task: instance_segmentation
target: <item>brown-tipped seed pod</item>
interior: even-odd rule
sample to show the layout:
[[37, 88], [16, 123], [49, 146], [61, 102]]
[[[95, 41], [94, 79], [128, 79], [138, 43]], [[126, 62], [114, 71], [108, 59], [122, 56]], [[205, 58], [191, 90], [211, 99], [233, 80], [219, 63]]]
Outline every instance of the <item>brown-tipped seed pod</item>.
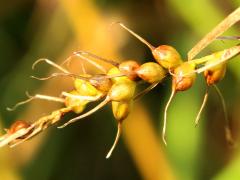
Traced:
[[147, 62], [149, 63], [145, 63], [138, 68], [136, 72], [139, 77], [145, 81], [151, 84], [154, 83], [159, 82], [164, 78], [166, 74], [166, 70], [163, 67], [156, 63], [152, 62]]
[[165, 68], [167, 69], [171, 69], [176, 67], [182, 63], [182, 60], [180, 54], [171, 46], [165, 45], [161, 45], [151, 51], [153, 52], [152, 53], [157, 62]]
[[181, 64], [181, 65], [174, 69], [173, 80], [173, 87], [177, 93], [177, 91], [183, 91], [189, 89], [193, 84], [195, 80], [196, 76], [195, 71], [194, 73], [195, 68], [195, 64], [187, 62], [185, 62]]
[[[206, 81], [209, 86], [215, 84], [224, 78], [226, 70], [226, 63], [221, 63], [223, 64], [220, 64], [209, 69], [205, 71], [204, 72], [204, 76]], [[205, 64], [207, 65], [215, 62], [217, 61], [214, 59], [209, 61]]]
[[8, 131], [9, 134], [12, 134], [21, 129], [27, 128], [31, 125], [25, 121], [21, 120], [18, 120], [13, 123]]
[[125, 118], [126, 119], [130, 112], [132, 104], [132, 101], [126, 102], [120, 102], [112, 101], [112, 108], [113, 114], [115, 118], [118, 122], [122, 122]]
[[171, 69], [176, 67], [182, 63], [182, 61], [181, 57], [177, 51], [173, 47], [166, 45], [161, 45], [156, 48], [143, 38], [124, 25], [123, 23], [118, 23], [121, 27], [128, 31], [128, 32], [134, 36], [147, 46], [148, 46], [152, 53], [156, 61], [165, 68], [167, 69]]
[[131, 60], [126, 60], [128, 61], [122, 62], [119, 66], [119, 68], [120, 72], [126, 74], [128, 78], [132, 80], [136, 80], [138, 76], [137, 75], [135, 71], [141, 66], [135, 61]]
[[89, 81], [91, 85], [95, 87], [96, 89], [102, 92], [108, 92], [112, 85], [112, 81], [108, 78], [103, 78], [104, 75], [97, 75], [93, 78], [95, 79], [90, 79], [90, 81]]
[[[11, 125], [10, 129], [7, 130], [7, 133], [11, 135], [12, 134], [13, 134], [18, 131], [22, 129], [25, 129], [31, 126], [30, 125], [28, 122], [22, 120], [18, 120], [16, 121]], [[19, 139], [24, 139], [27, 135], [31, 133], [32, 131], [29, 132], [29, 133], [23, 136], [16, 138]]]

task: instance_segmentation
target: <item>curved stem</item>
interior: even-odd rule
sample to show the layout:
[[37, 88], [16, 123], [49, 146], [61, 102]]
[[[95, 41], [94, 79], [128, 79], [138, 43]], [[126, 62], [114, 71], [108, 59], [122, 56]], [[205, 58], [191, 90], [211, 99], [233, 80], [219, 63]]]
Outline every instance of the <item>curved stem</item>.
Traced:
[[62, 67], [50, 60], [45, 58], [41, 58], [43, 59], [39, 59], [33, 63], [32, 68], [33, 70], [37, 64], [43, 61], [44, 61], [48, 64], [56, 68], [65, 73], [70, 73], [70, 72], [66, 70], [66, 69]]
[[222, 106], [224, 114], [225, 124], [225, 135], [226, 139], [231, 145], [235, 143], [234, 142], [231, 131], [230, 127], [230, 123], [227, 113], [227, 109], [225, 101], [223, 96], [220, 90], [217, 86], [217, 85], [214, 84], [213, 86], [215, 89], [221, 101]]
[[63, 103], [66, 101], [62, 98], [51, 96], [39, 94], [37, 94], [33, 96], [31, 95], [27, 92], [26, 91], [26, 95], [28, 96], [28, 99], [24, 101], [22, 101], [16, 104], [11, 108], [7, 107], [8, 112], [9, 111], [13, 111], [20, 106], [32, 101], [32, 100], [37, 99], [45, 100], [49, 101], [53, 101]]
[[153, 51], [155, 48], [154, 46], [150, 44], [150, 43], [140, 36], [125, 26], [123, 23], [119, 22], [116, 22], [112, 24], [118, 24], [123, 28], [128, 31], [128, 32], [134, 36], [139, 40], [146, 45]]
[[162, 134], [162, 138], [165, 145], [167, 145], [166, 138], [166, 131], [167, 117], [167, 111], [172, 100], [175, 94], [175, 92], [174, 88], [173, 88], [169, 99], [165, 107], [164, 114], [164, 120]]
[[61, 126], [57, 127], [59, 128], [63, 128], [70, 124], [75, 122], [88, 116], [92, 114], [104, 106], [109, 102], [110, 102], [110, 100], [108, 96], [107, 96], [104, 101], [103, 101], [95, 107], [89, 111], [77, 117], [70, 120]]
[[72, 60], [73, 56], [74, 58], [75, 56], [80, 58], [86, 61], [91, 64], [95, 67], [101, 71], [105, 74], [107, 73], [107, 71], [104, 66], [103, 66], [92, 60], [82, 55], [81, 51], [77, 51], [79, 52], [74, 52], [73, 55], [72, 55], [65, 60], [62, 64], [68, 63]]
[[73, 54], [80, 54], [89, 56], [96, 59], [100, 60], [104, 62], [112, 65], [116, 67], [120, 66], [119, 65], [119, 63], [115, 61], [101, 57], [95, 54], [85, 51], [78, 51]]
[[113, 144], [111, 148], [107, 154], [106, 157], [106, 159], [110, 158], [110, 157], [118, 142], [121, 134], [122, 126], [121, 127], [122, 123], [120, 122], [118, 122], [117, 133]]
[[195, 126], [197, 126], [198, 125], [201, 114], [205, 106], [208, 99], [209, 91], [209, 87], [207, 86], [205, 94], [203, 100], [202, 104], [198, 113], [195, 120]]
[[54, 73], [49, 76], [47, 77], [42, 77], [42, 78], [34, 76], [30, 76], [31, 78], [44, 81], [45, 80], [51, 79], [57, 77], [62, 76], [66, 76], [75, 78], [84, 80], [89, 81], [89, 79], [92, 77], [87, 77], [78, 75], [71, 73]]
[[133, 100], [136, 100], [140, 98], [146, 94], [158, 85], [160, 82], [157, 82], [152, 84], [142, 91], [135, 96], [134, 96]]

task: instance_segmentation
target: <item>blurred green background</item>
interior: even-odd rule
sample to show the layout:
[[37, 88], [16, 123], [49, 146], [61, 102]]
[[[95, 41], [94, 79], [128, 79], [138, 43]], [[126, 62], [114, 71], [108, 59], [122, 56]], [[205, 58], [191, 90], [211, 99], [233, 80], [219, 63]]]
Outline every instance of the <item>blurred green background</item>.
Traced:
[[[111, 158], [106, 161], [105, 156], [113, 141], [117, 129], [109, 105], [93, 115], [64, 129], [59, 130], [55, 127], [50, 128], [45, 132], [29, 141], [13, 149], [6, 147], [0, 149], [0, 180], [11, 180], [88, 179], [104, 180], [109, 179], [125, 179], [129, 180], [142, 179], [150, 180], [167, 179], [196, 180], [204, 179], [240, 180], [240, 149], [239, 144], [240, 90], [240, 68], [239, 57], [229, 63], [225, 79], [219, 83], [227, 104], [229, 118], [235, 141], [235, 147], [229, 147], [224, 137], [224, 119], [221, 102], [213, 89], [209, 100], [201, 118], [199, 127], [194, 128], [194, 120], [201, 103], [205, 89], [204, 79], [200, 76], [193, 88], [185, 92], [177, 94], [169, 110], [167, 133], [168, 147], [163, 146], [161, 137], [163, 110], [170, 93], [170, 80], [165, 81], [136, 103], [136, 108], [124, 124], [123, 135]], [[147, 47], [117, 26], [109, 27], [112, 22], [121, 21], [154, 45], [167, 44], [174, 46], [181, 54], [183, 58], [187, 58], [187, 52], [207, 33], [231, 12], [240, 5], [240, 0], [196, 0], [192, 1], [180, 0], [55, 0], [12, 0], [0, 2], [0, 104], [1, 134], [5, 133], [3, 129], [18, 119], [24, 119], [31, 122], [61, 106], [51, 102], [35, 101], [12, 112], [7, 112], [6, 108], [26, 98], [25, 91], [58, 96], [64, 90], [71, 90], [72, 82], [66, 78], [59, 78], [42, 82], [30, 78], [31, 75], [46, 76], [55, 70], [44, 64], [39, 65], [36, 70], [32, 71], [31, 66], [33, 62], [45, 56], [59, 64], [75, 50], [86, 50], [104, 57], [120, 61], [126, 59], [135, 59], [140, 62], [153, 61], [151, 53]], [[201, 55], [224, 49], [239, 42], [214, 41]], [[225, 35], [239, 35], [239, 25], [235, 25]], [[73, 65], [71, 70], [76, 73], [79, 69]], [[75, 114], [71, 114], [62, 120], [70, 119]]]

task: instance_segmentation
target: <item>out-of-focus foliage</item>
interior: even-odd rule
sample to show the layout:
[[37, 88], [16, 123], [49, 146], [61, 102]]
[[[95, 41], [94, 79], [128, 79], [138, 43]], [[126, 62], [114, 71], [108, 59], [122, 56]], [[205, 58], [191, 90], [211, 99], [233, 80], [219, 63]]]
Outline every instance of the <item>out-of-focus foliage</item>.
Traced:
[[[109, 106], [89, 117], [64, 129], [60, 130], [53, 127], [37, 137], [13, 149], [5, 148], [0, 149], [0, 179], [8, 180], [21, 179], [121, 179], [190, 179], [240, 179], [239, 136], [240, 99], [239, 92], [240, 67], [239, 56], [229, 62], [228, 71], [225, 78], [219, 85], [226, 99], [231, 125], [236, 143], [235, 147], [228, 147], [224, 137], [224, 117], [220, 101], [212, 88], [210, 95], [210, 99], [200, 121], [199, 127], [194, 128], [194, 121], [205, 91], [205, 85], [201, 75], [192, 89], [182, 93], [178, 93], [169, 110], [167, 133], [168, 147], [163, 146], [160, 134], [162, 129], [163, 110], [169, 95], [171, 87], [168, 79], [142, 98], [134, 111], [124, 124], [124, 134], [111, 159], [106, 160], [105, 155], [113, 140], [116, 129], [115, 123]], [[0, 1], [0, 86], [1, 90], [0, 99], [1, 134], [4, 133], [3, 128], [9, 126], [15, 119], [25, 119], [31, 122], [59, 107], [51, 102], [35, 101], [13, 112], [7, 112], [6, 107], [26, 98], [24, 91], [28, 90], [31, 94], [38, 93], [58, 96], [62, 90], [70, 90], [72, 85], [71, 79], [65, 78], [59, 78], [43, 82], [30, 79], [30, 75], [46, 76], [55, 70], [47, 65], [39, 65], [35, 71], [30, 70], [32, 63], [39, 58], [46, 57], [56, 62], [60, 63], [76, 50], [86, 50], [102, 56], [120, 61], [126, 59], [135, 59], [141, 62], [154, 60], [149, 50], [141, 43], [116, 25], [109, 28], [110, 24], [115, 21], [121, 21], [154, 45], [167, 44], [174, 46], [185, 59], [191, 47], [233, 10], [240, 5], [240, 1], [220, 0], [222, 1], [206, 0], [183, 1], [175, 0], [142, 0], [138, 1], [130, 0], [119, 1], [113, 0], [24, 0], [20, 1]], [[199, 56], [229, 47], [239, 42], [228, 42], [216, 41], [203, 52]], [[226, 35], [239, 35], [239, 27], [236, 25], [226, 32]], [[73, 72], [79, 72], [76, 59], [70, 67]], [[62, 122], [76, 115], [71, 114], [64, 118]], [[93, 67], [88, 67], [90, 71], [94, 71]]]

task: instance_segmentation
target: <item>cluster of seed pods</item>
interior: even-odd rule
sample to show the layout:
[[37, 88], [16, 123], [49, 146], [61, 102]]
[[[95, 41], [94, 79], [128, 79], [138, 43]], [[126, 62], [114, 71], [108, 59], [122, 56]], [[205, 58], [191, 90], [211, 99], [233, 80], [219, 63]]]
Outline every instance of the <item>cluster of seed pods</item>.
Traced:
[[[68, 76], [74, 79], [74, 87], [72, 91], [68, 92], [62, 92], [61, 97], [55, 97], [39, 94], [32, 96], [28, 95], [30, 99], [16, 104], [12, 110], [19, 106], [35, 99], [41, 99], [63, 103], [64, 107], [53, 112], [49, 115], [43, 117], [32, 123], [28, 123], [24, 121], [17, 121], [7, 130], [6, 134], [0, 137], [0, 147], [6, 145], [15, 146], [31, 138], [59, 121], [63, 115], [71, 111], [75, 112], [78, 116], [70, 120], [58, 128], [63, 128], [70, 124], [86, 117], [92, 114], [109, 103], [111, 103], [113, 114], [117, 122], [118, 131], [114, 142], [106, 157], [109, 158], [120, 137], [122, 123], [130, 113], [132, 104], [135, 100], [148, 92], [160, 83], [167, 75], [172, 77], [172, 88], [170, 97], [164, 109], [164, 119], [162, 135], [163, 141], [166, 145], [166, 135], [167, 113], [171, 100], [177, 92], [188, 90], [193, 84], [198, 74], [203, 73], [207, 84], [206, 93], [204, 97], [202, 105], [196, 117], [195, 124], [197, 125], [202, 111], [206, 103], [208, 96], [208, 89], [213, 85], [221, 98], [225, 114], [227, 120], [226, 109], [222, 96], [216, 85], [224, 76], [226, 71], [226, 62], [230, 59], [239, 54], [240, 50], [239, 45], [220, 51], [198, 59], [193, 59], [203, 48], [227, 29], [225, 25], [220, 34], [219, 29], [224, 21], [234, 19], [228, 24], [228, 28], [238, 21], [240, 17], [239, 13], [240, 9], [238, 9], [231, 14], [213, 30], [208, 38], [208, 43], [203, 39], [203, 43], [197, 44], [197, 50], [193, 48], [193, 52], [189, 56], [188, 60], [184, 62], [176, 49], [168, 45], [162, 45], [155, 47], [121, 23], [116, 23], [126, 30], [150, 48], [155, 62], [149, 62], [141, 64], [133, 60], [127, 60], [121, 63], [106, 59], [91, 53], [83, 51], [76, 52], [65, 61], [69, 63], [73, 56], [77, 56], [82, 60], [86, 61], [102, 71], [102, 74], [88, 74], [82, 64], [82, 74], [73, 74], [63, 67], [47, 59], [40, 59], [33, 64], [33, 68], [40, 62], [44, 61], [61, 71], [61, 73], [55, 73], [46, 78], [35, 78], [40, 80], [44, 80], [59, 76]], [[147, 88], [136, 95], [136, 88], [140, 80], [150, 84]], [[92, 58], [100, 60], [113, 66], [108, 70], [103, 66], [95, 62]], [[90, 110], [85, 112], [86, 107], [89, 103], [102, 100], [99, 104]], [[230, 132], [227, 121], [226, 129], [228, 140], [231, 140]], [[236, 17], [237, 12], [239, 18], [232, 18], [232, 16]]]
[[[228, 141], [232, 144], [232, 140], [230, 132], [228, 119], [227, 119], [225, 103], [221, 93], [216, 85], [219, 81], [223, 79], [226, 71], [226, 61], [230, 59], [239, 54], [240, 50], [240, 46], [235, 46], [228, 49], [223, 50], [201, 58], [192, 60], [190, 59], [184, 62], [179, 54], [176, 49], [171, 46], [165, 45], [161, 45], [157, 47], [152, 46], [151, 44], [121, 23], [117, 23], [122, 27], [142, 42], [149, 47], [152, 52], [154, 58], [159, 64], [164, 69], [169, 72], [172, 77], [172, 92], [168, 101], [165, 107], [164, 114], [164, 119], [162, 135], [163, 142], [167, 145], [166, 138], [167, 111], [169, 107], [171, 101], [174, 96], [177, 92], [187, 90], [192, 87], [197, 75], [198, 74], [203, 72], [206, 82], [207, 86], [213, 86], [221, 98], [224, 110], [226, 122], [226, 136]], [[196, 118], [195, 123], [197, 126], [202, 110], [206, 103], [208, 95], [208, 87], [202, 104], [202, 105]]]
[[[41, 78], [33, 77], [42, 81], [57, 76], [69, 76], [74, 78], [74, 90], [67, 92], [62, 92], [63, 98], [55, 97], [39, 94], [32, 96], [28, 95], [29, 99], [16, 104], [14, 107], [8, 110], [13, 110], [19, 106], [35, 99], [42, 99], [64, 103], [65, 107], [55, 111], [49, 115], [42, 118], [27, 126], [25, 121], [16, 121], [8, 131], [7, 129], [7, 134], [0, 141], [0, 146], [8, 144], [12, 147], [34, 136], [46, 128], [60, 120], [61, 117], [66, 113], [72, 111], [80, 115], [70, 120], [58, 128], [62, 128], [76, 121], [92, 114], [110, 102], [112, 103], [113, 114], [118, 123], [118, 131], [113, 145], [106, 157], [109, 158], [120, 137], [121, 127], [122, 122], [129, 114], [134, 99], [135, 99], [141, 95], [139, 94], [135, 96], [135, 91], [137, 83], [140, 79], [150, 83], [155, 86], [165, 77], [166, 72], [158, 63], [150, 62], [140, 65], [137, 62], [129, 60], [120, 64], [106, 60], [107, 62], [112, 64], [113, 67], [104, 74], [90, 75], [86, 73], [82, 75], [76, 75], [71, 73], [67, 70], [51, 61], [46, 59], [40, 59], [34, 63], [33, 68], [40, 62], [43, 61], [59, 69], [63, 73], [55, 73], [46, 78]], [[103, 69], [88, 58], [82, 55], [97, 56], [86, 52], [80, 51], [73, 54], [90, 62], [98, 68]], [[85, 109], [87, 104], [94, 101], [100, 100], [104, 100], [92, 109], [82, 114], [81, 114]], [[24, 133], [15, 133], [18, 132], [22, 132], [24, 129]], [[22, 123], [22, 127], [18, 125]], [[66, 60], [71, 60], [71, 57]], [[15, 128], [16, 125], [19, 128]]]

